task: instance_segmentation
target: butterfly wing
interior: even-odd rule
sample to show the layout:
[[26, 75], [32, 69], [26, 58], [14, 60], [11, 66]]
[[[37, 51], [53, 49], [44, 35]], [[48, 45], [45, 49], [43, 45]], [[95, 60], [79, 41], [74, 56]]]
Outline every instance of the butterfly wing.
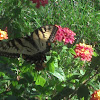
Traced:
[[22, 54], [22, 57], [27, 61], [32, 63], [39, 62], [43, 62], [45, 59], [45, 53], [49, 51], [50, 49], [50, 45], [47, 44], [53, 42], [54, 37], [58, 29], [57, 27], [53, 25], [53, 26], [46, 25], [48, 26], [46, 26], [40, 27], [40, 28], [35, 30], [30, 36], [19, 38], [11, 40], [7, 42], [2, 41], [0, 44], [0, 55], [3, 56], [15, 58], [17, 58], [21, 55], [19, 54]]

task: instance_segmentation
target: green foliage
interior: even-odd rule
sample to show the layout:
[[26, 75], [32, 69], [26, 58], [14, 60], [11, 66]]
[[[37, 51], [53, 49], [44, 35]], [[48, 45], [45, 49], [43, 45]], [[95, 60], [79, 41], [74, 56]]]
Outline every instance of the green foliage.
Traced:
[[[88, 100], [93, 92], [95, 90], [100, 89], [100, 49], [100, 14], [99, 12], [100, 4], [98, 3], [100, 0], [95, 0], [97, 1], [91, 0], [49, 0], [49, 4], [44, 7], [41, 6], [38, 10], [35, 6], [37, 4], [33, 4], [30, 0], [1, 0], [0, 3], [0, 29], [4, 30], [7, 26], [8, 30], [9, 39], [11, 39], [19, 37], [30, 34], [34, 30], [39, 27], [41, 26], [48, 25], [55, 25], [53, 24], [59, 25], [63, 27], [67, 27], [76, 33], [76, 39], [74, 44], [72, 45], [65, 45], [62, 43], [57, 42], [57, 45], [52, 45], [52, 49], [49, 54], [50, 55], [45, 57], [47, 58], [46, 65], [47, 67], [43, 70], [39, 72], [35, 70], [35, 64], [31, 65], [27, 63], [20, 57], [20, 59], [11, 59], [4, 57], [0, 57], [0, 100], [6, 100], [4, 99], [11, 100], [27, 100], [31, 99], [34, 100], [39, 97], [39, 100], [44, 100], [48, 97], [48, 100], [56, 100], [55, 97], [58, 100], [64, 99], [69, 100], [69, 99], [73, 100], [77, 100], [79, 99], [84, 100]], [[94, 57], [93, 57], [91, 62], [84, 62], [80, 60], [80, 57], [75, 59], [73, 55], [75, 55], [76, 54], [74, 50], [75, 46], [76, 43], [80, 43], [84, 39], [87, 44], [91, 44], [95, 47]]]
[[55, 69], [54, 63], [54, 59], [52, 58], [48, 61], [47, 65], [49, 69], [50, 72], [54, 73]]

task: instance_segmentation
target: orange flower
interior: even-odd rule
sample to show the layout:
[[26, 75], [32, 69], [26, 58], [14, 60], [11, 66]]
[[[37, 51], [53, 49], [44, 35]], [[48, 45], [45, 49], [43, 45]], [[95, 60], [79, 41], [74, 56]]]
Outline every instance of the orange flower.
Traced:
[[7, 39], [8, 39], [8, 36], [6, 31], [2, 31], [0, 28], [0, 40]]
[[93, 96], [89, 99], [92, 100], [100, 100], [100, 90], [98, 90], [94, 91], [94, 93], [90, 96]]
[[76, 44], [75, 52], [76, 52], [75, 58], [78, 57], [80, 57], [82, 61], [91, 61], [91, 60], [93, 53], [93, 49], [91, 45], [87, 45], [84, 43], [78, 43], [80, 44]]

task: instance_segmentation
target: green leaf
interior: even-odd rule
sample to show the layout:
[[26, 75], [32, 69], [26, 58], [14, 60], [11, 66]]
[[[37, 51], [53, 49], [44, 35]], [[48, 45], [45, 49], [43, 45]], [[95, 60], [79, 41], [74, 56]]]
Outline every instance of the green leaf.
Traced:
[[66, 80], [65, 75], [62, 69], [63, 68], [59, 68], [55, 67], [55, 70], [53, 74], [52, 72], [53, 75], [59, 79], [59, 81], [65, 81]]
[[71, 53], [74, 55], [76, 55], [76, 51], [75, 53], [74, 49], [70, 48], [69, 51]]
[[60, 56], [58, 54], [58, 60], [60, 60]]
[[22, 84], [18, 84], [18, 81], [12, 81], [12, 83], [13, 87], [19, 90], [22, 86]]
[[0, 90], [0, 94], [6, 91], [7, 90], [3, 88], [1, 89]]
[[0, 77], [2, 76], [6, 76], [5, 75], [3, 72], [0, 72]]
[[58, 67], [58, 62], [59, 58], [58, 60], [55, 56], [54, 67]]
[[57, 55], [57, 52], [56, 51], [52, 51], [53, 56], [54, 55]]
[[63, 50], [67, 50], [68, 49], [67, 46], [63, 46], [62, 49]]
[[83, 75], [86, 73], [84, 71], [80, 69], [80, 73]]
[[43, 77], [39, 76], [38, 76], [36, 81], [35, 84], [38, 85], [42, 86], [43, 87], [46, 82], [46, 81]]
[[32, 73], [33, 78], [34, 76], [34, 81], [36, 81], [38, 76], [36, 72]]
[[54, 58], [52, 58], [48, 61], [47, 65], [49, 69], [50, 72], [54, 73], [55, 69], [54, 62]]
[[12, 81], [12, 85], [14, 86], [18, 85], [18, 82], [16, 81]]
[[95, 52], [93, 52], [93, 56], [96, 57], [99, 55]]
[[86, 74], [84, 75], [83, 75], [79, 81], [81, 83], [87, 80], [90, 76]]
[[81, 99], [84, 100], [84, 97]]

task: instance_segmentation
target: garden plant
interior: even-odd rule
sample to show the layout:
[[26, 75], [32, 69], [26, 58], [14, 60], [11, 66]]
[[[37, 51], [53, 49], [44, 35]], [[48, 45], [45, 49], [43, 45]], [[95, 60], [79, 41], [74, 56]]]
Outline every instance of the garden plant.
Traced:
[[11, 40], [17, 38], [23, 37], [31, 34], [32, 32], [40, 27], [48, 25], [55, 25], [58, 29], [55, 36], [54, 40], [51, 44], [51, 50], [46, 53], [45, 67], [41, 69], [36, 70], [36, 65], [28, 63], [23, 59], [21, 55], [17, 59], [1, 56], [0, 57], [0, 100], [100, 100], [100, 0], [0, 0], [0, 42], [5, 41]]

